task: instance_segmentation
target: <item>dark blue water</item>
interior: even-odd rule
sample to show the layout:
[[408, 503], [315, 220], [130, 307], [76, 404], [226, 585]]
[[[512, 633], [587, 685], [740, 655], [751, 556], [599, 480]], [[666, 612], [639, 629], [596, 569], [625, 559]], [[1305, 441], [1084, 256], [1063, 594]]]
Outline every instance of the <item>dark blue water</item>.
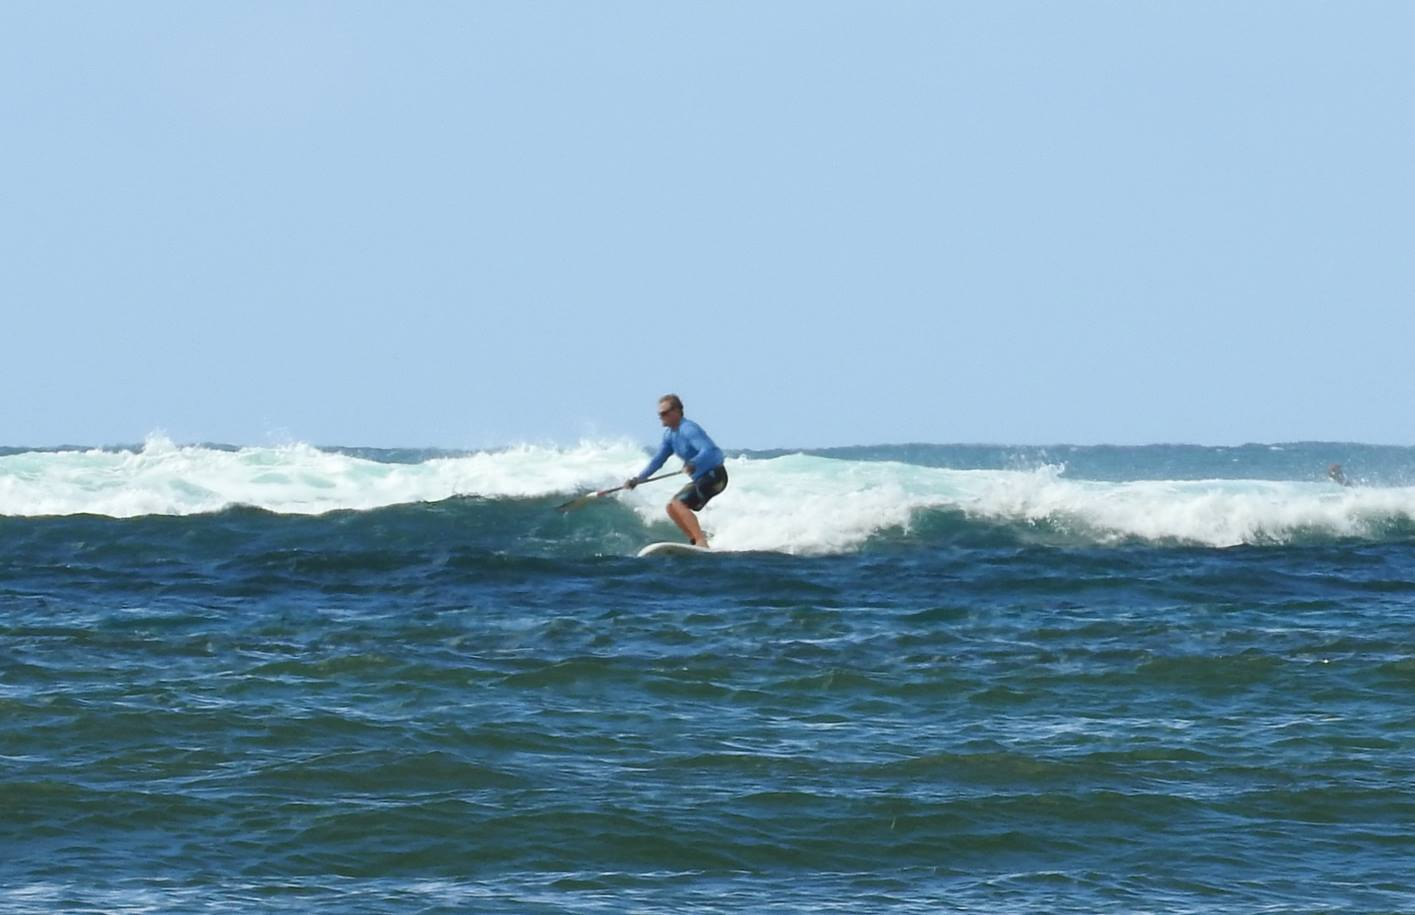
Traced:
[[0, 517], [0, 911], [620, 912], [1251, 911], [1415, 911], [1415, 543], [1399, 526], [1381, 537], [1326, 537], [1225, 549], [1172, 543], [1058, 543], [1054, 532], [938, 511], [838, 555], [735, 554], [654, 562], [632, 559], [635, 546], [669, 532], [614, 504], [560, 516], [552, 498], [449, 500], [303, 518], [244, 508], [184, 517]]

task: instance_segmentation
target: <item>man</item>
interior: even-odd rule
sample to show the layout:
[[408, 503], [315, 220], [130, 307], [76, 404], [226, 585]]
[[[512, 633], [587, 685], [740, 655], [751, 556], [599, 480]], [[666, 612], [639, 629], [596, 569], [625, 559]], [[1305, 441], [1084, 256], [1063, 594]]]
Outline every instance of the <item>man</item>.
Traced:
[[641, 473], [625, 482], [625, 487], [631, 490], [661, 467], [672, 453], [684, 460], [684, 472], [690, 475], [691, 481], [676, 494], [666, 507], [668, 515], [690, 540], [693, 545], [705, 548], [709, 545], [695, 514], [726, 487], [728, 482], [723, 453], [698, 424], [685, 418], [681, 398], [669, 393], [658, 400], [658, 415], [665, 430], [660, 448]]

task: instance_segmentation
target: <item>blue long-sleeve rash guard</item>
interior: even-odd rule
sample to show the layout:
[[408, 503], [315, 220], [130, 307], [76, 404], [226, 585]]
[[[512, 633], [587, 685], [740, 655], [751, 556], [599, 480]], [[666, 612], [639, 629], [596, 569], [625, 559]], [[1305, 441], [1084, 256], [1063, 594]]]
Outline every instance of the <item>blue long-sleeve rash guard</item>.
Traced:
[[724, 463], [724, 455], [702, 428], [694, 422], [685, 418], [679, 421], [677, 429], [665, 428], [661, 445], [658, 451], [638, 476], [640, 480], [647, 478], [660, 468], [671, 454], [675, 454], [693, 467], [692, 479], [698, 480]]

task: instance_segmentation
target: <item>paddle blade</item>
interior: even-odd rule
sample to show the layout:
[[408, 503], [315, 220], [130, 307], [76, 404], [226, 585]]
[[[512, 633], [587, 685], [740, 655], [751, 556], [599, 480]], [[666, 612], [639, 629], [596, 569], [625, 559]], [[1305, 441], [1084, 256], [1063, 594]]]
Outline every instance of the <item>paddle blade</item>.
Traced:
[[583, 495], [577, 496], [568, 502], [563, 502], [555, 506], [555, 511], [562, 512], [572, 512], [578, 508], [582, 508], [590, 503], [590, 499], [594, 498], [593, 492], [587, 492]]
[[604, 494], [603, 491], [597, 491], [584, 494], [568, 501], [556, 507], [556, 510], [563, 513], [575, 510], [580, 508]]

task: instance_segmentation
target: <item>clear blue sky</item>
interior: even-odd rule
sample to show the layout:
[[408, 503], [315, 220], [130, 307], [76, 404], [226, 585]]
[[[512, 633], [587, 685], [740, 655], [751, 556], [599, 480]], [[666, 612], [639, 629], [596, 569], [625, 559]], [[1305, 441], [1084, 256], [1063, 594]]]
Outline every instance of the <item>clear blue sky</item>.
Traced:
[[1415, 2], [752, 2], [6, 2], [0, 5], [0, 299], [6, 340], [0, 445], [117, 444], [161, 430], [177, 441], [474, 447], [656, 434], [655, 396], [674, 390], [724, 447], [789, 447], [898, 442], [1102, 443], [1336, 440], [1415, 443]]

